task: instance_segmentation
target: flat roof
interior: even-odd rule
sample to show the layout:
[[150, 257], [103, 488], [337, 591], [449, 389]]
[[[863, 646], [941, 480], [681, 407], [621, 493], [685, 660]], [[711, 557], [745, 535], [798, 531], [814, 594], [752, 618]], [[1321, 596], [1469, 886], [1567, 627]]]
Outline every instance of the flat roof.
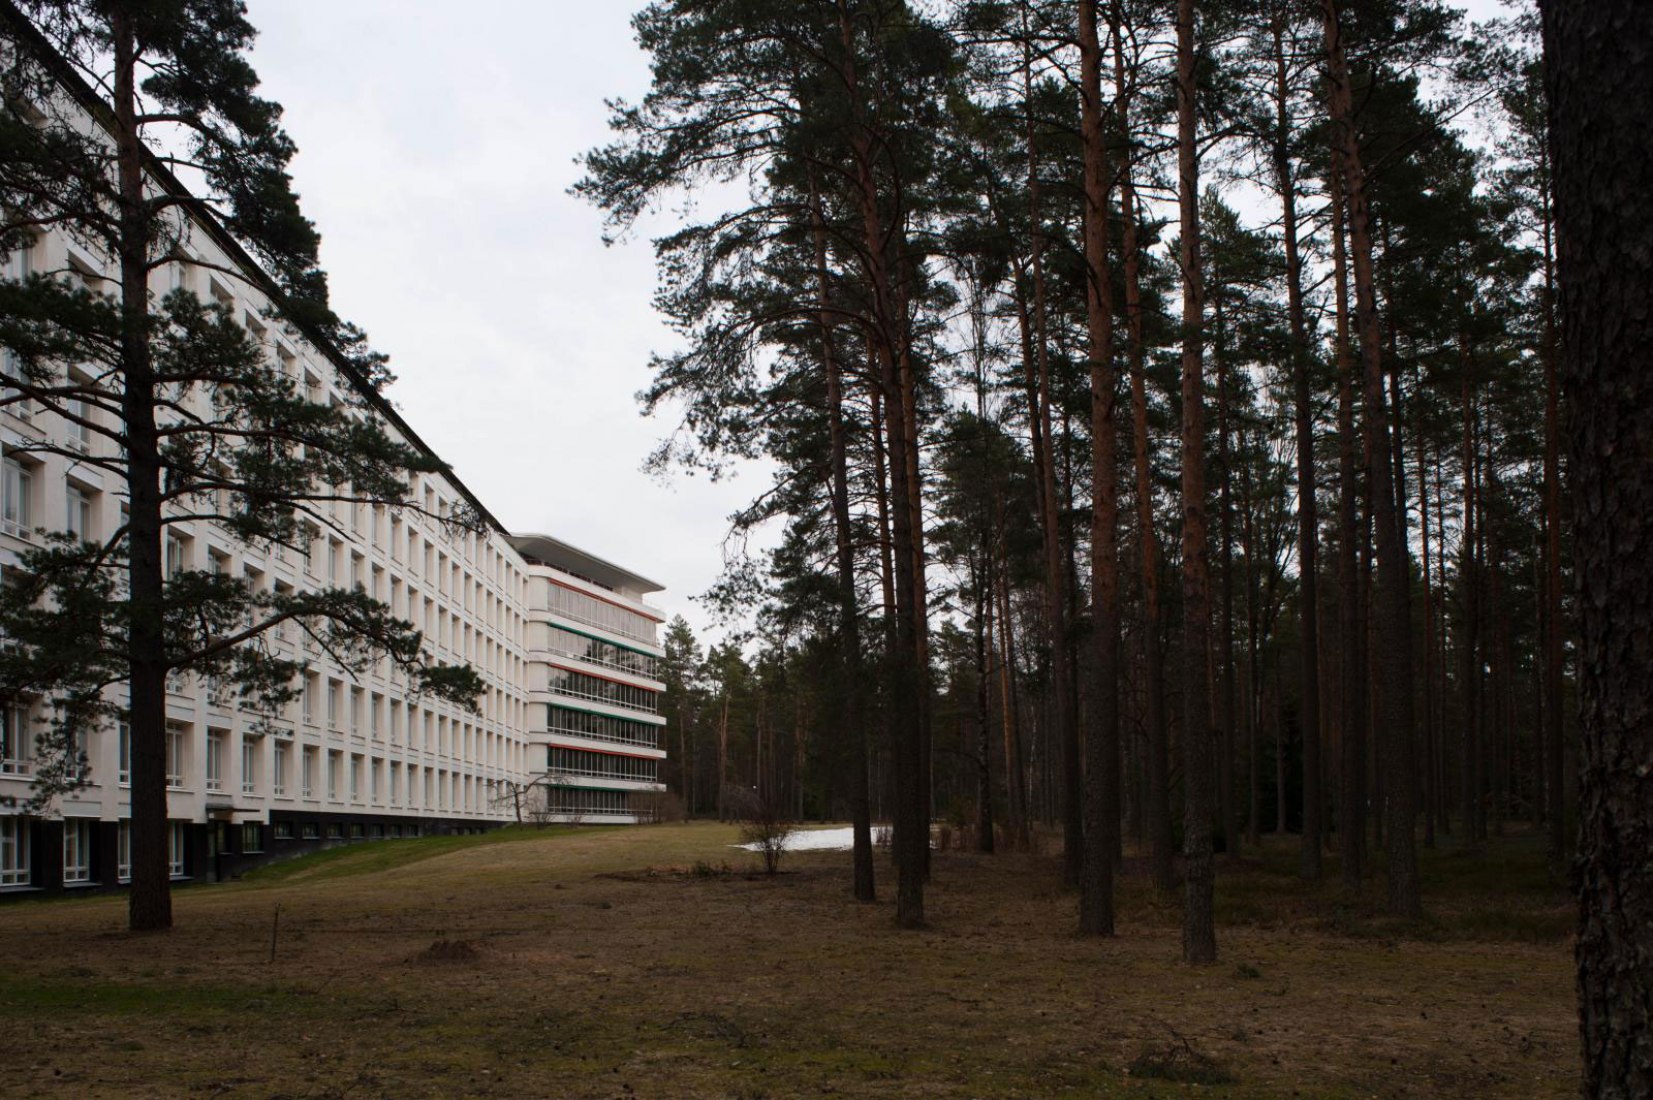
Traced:
[[666, 586], [550, 535], [535, 533], [513, 533], [507, 536], [511, 544], [526, 558], [568, 571], [614, 589], [628, 588], [644, 593], [661, 592]]

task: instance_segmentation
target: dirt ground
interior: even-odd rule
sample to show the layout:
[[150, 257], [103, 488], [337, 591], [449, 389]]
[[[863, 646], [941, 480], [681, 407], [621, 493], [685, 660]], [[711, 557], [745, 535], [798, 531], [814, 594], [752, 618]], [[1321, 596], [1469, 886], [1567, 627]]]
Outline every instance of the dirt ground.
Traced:
[[[754, 873], [757, 857], [731, 848], [733, 827], [693, 824], [371, 844], [233, 885], [179, 890], [172, 933], [129, 936], [119, 895], [0, 905], [0, 1096], [330, 1098], [477, 1097], [624, 1098], [1239, 1096], [1566, 1096], [1578, 1090], [1568, 899], [1549, 881], [1531, 838], [1498, 841], [1482, 853], [1425, 852], [1427, 920], [1399, 926], [1380, 917], [1381, 880], [1353, 899], [1331, 882], [1313, 890], [1296, 881], [1293, 840], [1219, 867], [1219, 964], [1203, 969], [1181, 965], [1176, 901], [1155, 898], [1140, 869], [1128, 861], [1118, 936], [1096, 941], [1074, 935], [1076, 899], [1061, 889], [1053, 855], [936, 853], [927, 931], [898, 932], [888, 903], [860, 906], [848, 898], [848, 853], [790, 854], [773, 880]], [[891, 895], [890, 867], [880, 859], [880, 896]]]

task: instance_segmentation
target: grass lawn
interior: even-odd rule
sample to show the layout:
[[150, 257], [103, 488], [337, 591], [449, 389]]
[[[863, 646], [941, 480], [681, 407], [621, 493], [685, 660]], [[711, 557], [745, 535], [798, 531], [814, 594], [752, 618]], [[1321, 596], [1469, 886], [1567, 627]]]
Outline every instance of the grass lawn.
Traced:
[[[1548, 880], [1536, 838], [1498, 840], [1483, 853], [1423, 852], [1428, 918], [1400, 925], [1380, 917], [1381, 879], [1355, 899], [1338, 889], [1335, 858], [1322, 888], [1298, 883], [1294, 839], [1219, 867], [1219, 964], [1195, 970], [1179, 963], [1178, 907], [1155, 897], [1141, 869], [1128, 863], [1118, 937], [1092, 941], [1074, 936], [1076, 898], [1060, 889], [1053, 855], [936, 853], [926, 932], [896, 931], [888, 903], [861, 907], [848, 898], [848, 852], [791, 853], [776, 879], [747, 874], [759, 857], [731, 849], [735, 828], [700, 823], [628, 829], [507, 830], [487, 836], [360, 844], [276, 867], [235, 885], [179, 890], [172, 933], [132, 937], [124, 931], [125, 898], [110, 896], [1, 905], [0, 1093], [7, 1096], [343, 1098], [462, 1097], [621, 1098], [1251, 1096], [1573, 1096], [1578, 1088], [1568, 898]], [[880, 861], [880, 891], [891, 894], [890, 867]]]

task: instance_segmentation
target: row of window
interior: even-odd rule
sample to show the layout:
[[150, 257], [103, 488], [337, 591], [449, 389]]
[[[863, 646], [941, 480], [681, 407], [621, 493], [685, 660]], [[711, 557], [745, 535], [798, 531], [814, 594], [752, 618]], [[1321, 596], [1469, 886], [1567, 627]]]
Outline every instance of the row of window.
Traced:
[[548, 812], [552, 814], [581, 817], [588, 816], [624, 815], [633, 813], [628, 797], [630, 792], [590, 788], [564, 787], [551, 787], [548, 793]]
[[[271, 828], [274, 840], [350, 840], [414, 838], [422, 835], [419, 823], [357, 823], [277, 822]], [[69, 817], [62, 821], [61, 861], [62, 881], [65, 886], [94, 885], [97, 819]], [[28, 887], [35, 882], [29, 817], [0, 816], [0, 887]], [[169, 872], [174, 878], [187, 875], [187, 822], [168, 822], [168, 852]], [[128, 882], [131, 876], [131, 820], [121, 819], [116, 830], [116, 873], [119, 882]], [[244, 854], [262, 854], [264, 826], [257, 822], [246, 822], [239, 825], [239, 851]]]
[[548, 771], [553, 778], [563, 775], [597, 778], [656, 782], [658, 773], [658, 760], [651, 758], [641, 758], [553, 746], [548, 753]]
[[354, 823], [329, 822], [324, 825], [316, 822], [304, 822], [297, 825], [291, 822], [277, 822], [272, 826], [274, 839], [278, 841], [303, 840], [318, 840], [324, 837], [329, 840], [343, 840], [418, 838], [421, 834], [420, 826], [415, 823], [366, 824], [358, 822]]
[[[15, 816], [0, 817], [0, 887], [23, 887], [33, 884], [33, 871], [29, 819]], [[95, 819], [67, 818], [63, 821], [62, 844], [62, 880], [66, 887], [93, 883]], [[173, 821], [168, 823], [168, 851], [169, 873], [176, 878], [186, 874], [187, 822]], [[131, 822], [123, 819], [118, 824], [116, 839], [117, 878], [122, 882], [129, 881], [131, 874]], [[255, 838], [259, 826], [249, 824]], [[243, 850], [257, 851], [256, 847]]]
[[565, 656], [651, 678], [658, 679], [660, 659], [652, 655], [553, 626], [549, 628], [548, 647], [551, 651]]
[[549, 690], [553, 693], [597, 700], [618, 706], [651, 714], [656, 713], [658, 693], [650, 690], [552, 666], [549, 670]]
[[650, 644], [655, 642], [656, 624], [654, 620], [613, 603], [575, 590], [553, 581], [549, 586], [549, 610], [561, 616]]
[[[369, 801], [397, 807], [406, 796], [407, 808], [438, 808], [470, 811], [488, 808], [488, 779], [395, 761], [352, 753], [328, 749], [326, 761], [326, 797], [337, 802], [343, 792], [350, 801]], [[33, 747], [28, 708], [15, 704], [0, 711], [0, 774], [29, 775], [33, 766]], [[232, 733], [209, 729], [205, 740], [204, 783], [209, 794], [227, 790]], [[165, 765], [167, 787], [181, 789], [187, 786], [190, 727], [174, 720], [166, 726]], [[293, 745], [284, 739], [274, 737], [270, 757], [270, 793], [277, 798], [292, 795]], [[259, 794], [260, 739], [245, 735], [240, 742], [239, 790], [244, 794]], [[317, 799], [319, 747], [303, 746], [298, 760], [298, 796], [305, 799]], [[129, 785], [132, 765], [132, 748], [129, 724], [118, 723], [117, 782]]]
[[658, 748], [658, 726], [565, 707], [551, 706], [549, 710], [548, 730], [551, 732], [652, 748]]

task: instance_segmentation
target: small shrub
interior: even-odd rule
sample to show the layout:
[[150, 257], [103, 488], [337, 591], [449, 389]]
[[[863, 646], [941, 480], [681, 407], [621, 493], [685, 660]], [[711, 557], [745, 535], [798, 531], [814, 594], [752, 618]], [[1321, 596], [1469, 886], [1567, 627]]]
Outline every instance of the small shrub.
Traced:
[[1249, 964], [1243, 962], [1236, 965], [1233, 972], [1233, 977], [1242, 980], [1256, 980], [1261, 978], [1261, 972], [1255, 967]]
[[738, 799], [734, 802], [737, 818], [740, 822], [740, 837], [743, 843], [754, 846], [762, 858], [766, 875], [777, 875], [787, 836], [794, 830], [784, 799], [770, 794], [741, 790]]

